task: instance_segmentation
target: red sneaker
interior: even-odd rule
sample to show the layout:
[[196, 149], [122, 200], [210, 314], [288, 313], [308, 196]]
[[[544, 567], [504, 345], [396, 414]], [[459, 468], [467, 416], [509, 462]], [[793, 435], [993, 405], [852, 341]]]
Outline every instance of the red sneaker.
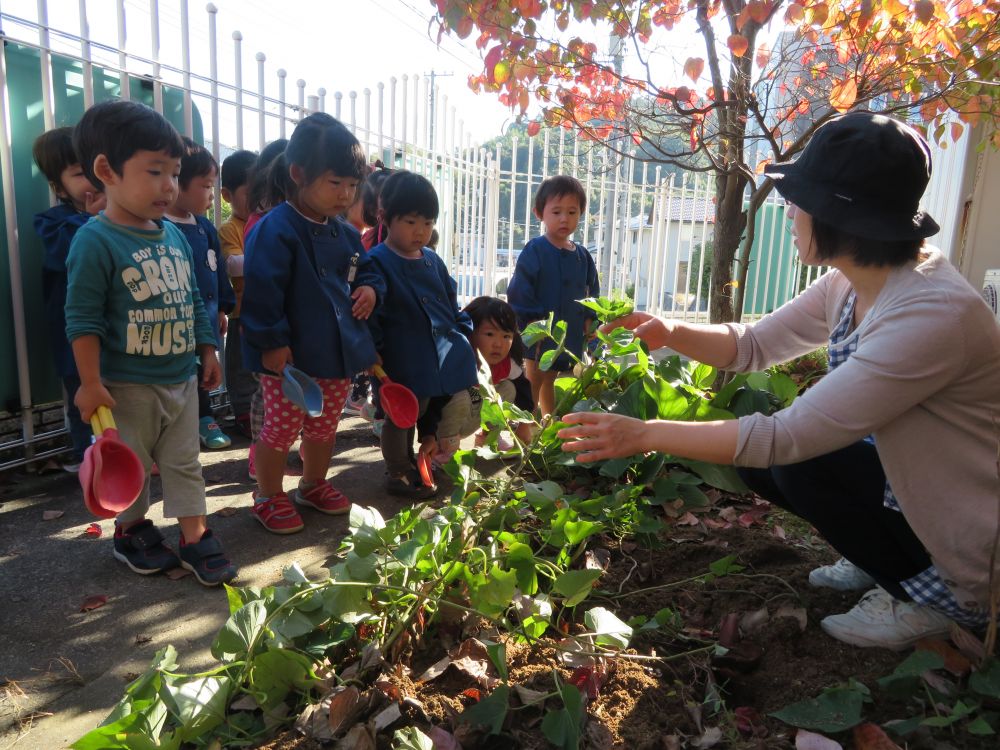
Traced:
[[331, 485], [327, 480], [323, 480], [307, 491], [303, 492], [300, 488], [292, 491], [291, 496], [295, 503], [311, 507], [324, 513], [332, 515], [338, 515], [348, 513], [352, 504], [345, 495]]
[[255, 518], [268, 530], [277, 534], [289, 534], [297, 532], [305, 528], [301, 517], [284, 492], [281, 492], [268, 499], [258, 500], [256, 498], [251, 511]]

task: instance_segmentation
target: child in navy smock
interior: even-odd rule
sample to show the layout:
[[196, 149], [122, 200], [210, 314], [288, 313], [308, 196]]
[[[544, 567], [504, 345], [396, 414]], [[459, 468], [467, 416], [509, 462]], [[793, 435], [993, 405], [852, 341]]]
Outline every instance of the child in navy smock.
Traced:
[[[386, 239], [371, 250], [370, 255], [386, 282], [385, 302], [369, 322], [385, 371], [393, 380], [409, 387], [418, 398], [422, 414], [431, 398], [453, 395], [477, 383], [476, 360], [468, 337], [472, 331], [471, 319], [459, 310], [455, 284], [441, 258], [427, 247], [439, 210], [438, 198], [431, 183], [420, 175], [400, 170], [386, 180], [381, 193], [381, 217], [387, 230]], [[387, 489], [389, 493], [415, 498], [429, 497], [436, 490], [424, 486], [416, 469], [413, 451], [413, 428], [403, 430], [387, 419], [382, 431], [381, 447], [387, 470]], [[433, 436], [421, 435], [420, 451], [430, 457], [437, 451]]]
[[76, 472], [91, 441], [91, 426], [83, 421], [73, 401], [80, 382], [71, 347], [66, 335], [65, 307], [68, 281], [66, 263], [70, 245], [77, 230], [105, 206], [105, 194], [92, 184], [84, 174], [72, 145], [72, 127], [61, 127], [43, 133], [33, 144], [34, 160], [60, 203], [34, 216], [34, 227], [42, 242], [44, 251], [42, 286], [48, 336], [56, 371], [64, 386], [66, 408], [73, 454], [73, 459], [62, 464], [65, 471]]
[[[542, 182], [534, 199], [534, 214], [544, 224], [545, 234], [528, 242], [519, 256], [507, 292], [508, 300], [516, 312], [522, 328], [533, 321], [547, 318], [550, 313], [555, 313], [555, 321], [565, 321], [567, 325], [565, 349], [581, 358], [588, 325], [594, 316], [576, 300], [599, 296], [600, 288], [596, 265], [586, 248], [570, 239], [586, 206], [586, 192], [579, 181], [570, 176], [560, 175], [548, 178]], [[554, 342], [547, 340], [529, 348], [525, 353], [526, 373], [532, 385], [533, 397], [543, 415], [552, 413], [554, 406], [554, 383], [557, 372], [571, 368], [570, 358], [564, 354], [557, 358], [547, 370], [540, 369], [539, 360], [543, 352], [555, 348]]]
[[[184, 137], [185, 153], [182, 157], [180, 173], [178, 179], [179, 193], [164, 217], [179, 228], [191, 247], [194, 264], [193, 270], [206, 311], [215, 330], [220, 350], [227, 328], [227, 314], [233, 311], [236, 303], [235, 294], [223, 265], [220, 241], [216, 229], [204, 214], [212, 204], [218, 171], [214, 158], [204, 147]], [[199, 387], [199, 436], [202, 446], [211, 449], [227, 448], [232, 442], [216, 423], [211, 407], [208, 390]], [[199, 364], [199, 379], [202, 372]]]
[[[272, 177], [284, 179], [287, 200], [266, 213], [248, 234], [245, 250], [242, 318], [246, 367], [260, 373], [265, 420], [256, 445], [255, 463], [258, 485], [253, 512], [259, 522], [274, 533], [292, 533], [304, 527], [292, 501], [332, 515], [350, 511], [350, 501], [326, 479], [338, 423], [354, 375], [376, 363], [375, 345], [365, 323], [385, 289], [362, 246], [358, 232], [337, 217], [353, 203], [359, 183], [368, 169], [360, 143], [341, 123], [325, 113], [314, 113], [298, 123], [284, 154], [271, 163]], [[291, 364], [316, 380], [323, 392], [323, 414], [313, 418], [283, 396], [281, 372]], [[303, 478], [289, 500], [282, 483], [287, 452], [302, 431]]]

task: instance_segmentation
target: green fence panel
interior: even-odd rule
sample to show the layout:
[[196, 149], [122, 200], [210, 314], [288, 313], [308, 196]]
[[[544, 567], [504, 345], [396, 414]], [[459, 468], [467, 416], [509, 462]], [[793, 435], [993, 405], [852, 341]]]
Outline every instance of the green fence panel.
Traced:
[[[33, 215], [49, 207], [49, 192], [46, 180], [33, 163], [31, 149], [34, 139], [44, 131], [40, 55], [37, 49], [9, 42], [3, 45], [7, 68], [11, 126], [12, 158], [22, 279], [14, 281], [22, 285], [27, 331], [32, 404], [50, 403], [61, 399], [61, 385], [53, 370], [46, 332], [41, 286], [43, 251], [32, 225]], [[20, 412], [20, 404], [12, 307], [11, 283], [8, 256], [9, 249], [4, 242], [0, 249], [0, 309], [7, 312], [0, 324], [0, 408], [10, 412]], [[82, 63], [63, 56], [52, 55], [53, 107], [56, 126], [72, 126], [83, 115], [84, 105]], [[121, 88], [118, 74], [93, 65], [94, 99], [98, 102], [119, 97]], [[163, 86], [164, 115], [180, 132], [184, 130], [183, 91]], [[153, 84], [150, 80], [130, 78], [130, 99], [153, 106]], [[204, 141], [203, 124], [198, 109], [193, 109], [194, 140]], [[5, 213], [0, 195], [0, 237], [6, 237]]]

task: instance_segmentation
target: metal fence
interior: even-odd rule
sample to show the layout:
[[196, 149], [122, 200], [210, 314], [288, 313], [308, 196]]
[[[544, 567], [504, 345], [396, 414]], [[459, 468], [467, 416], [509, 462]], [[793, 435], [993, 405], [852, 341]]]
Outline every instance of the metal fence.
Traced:
[[[17, 367], [17, 400], [20, 411], [22, 457], [0, 463], [0, 470], [32, 459], [32, 446], [61, 432], [34, 433], [33, 412], [40, 401], [33, 394], [25, 306], [40, 295], [40, 281], [24, 273], [20, 237], [30, 232], [30, 215], [46, 206], [19, 205], [20, 180], [43, 181], [41, 175], [16, 175], [11, 164], [41, 130], [70, 122], [58, 103], [67, 99], [54, 88], [56, 65], [75, 65], [74, 81], [84, 107], [109, 96], [128, 97], [151, 89], [151, 105], [164, 112], [166, 93], [180, 97], [179, 128], [210, 143], [217, 161], [233, 148], [258, 149], [270, 140], [287, 136], [300, 118], [311, 111], [328, 111], [350, 127], [370, 155], [389, 166], [419, 171], [431, 180], [440, 196], [439, 251], [451, 268], [463, 300], [481, 294], [502, 294], [522, 244], [542, 231], [532, 209], [531, 196], [545, 177], [562, 172], [577, 176], [587, 189], [589, 205], [575, 238], [595, 255], [606, 294], [631, 294], [640, 308], [695, 320], [707, 320], [710, 253], [714, 222], [713, 184], [709, 175], [667, 173], [663, 167], [620, 157], [561, 128], [547, 128], [535, 137], [494, 142], [487, 147], [474, 144], [456, 110], [428, 76], [404, 75], [359, 91], [332, 91], [297, 78], [292, 88], [288, 71], [269, 69], [265, 52], [256, 50], [249, 66], [240, 31], [219, 32], [220, 16], [212, 3], [192, 17], [187, 0], [103, 0], [99, 4], [79, 0], [77, 16], [50, 21], [47, 0], [37, 0], [33, 14], [0, 11], [0, 38], [38, 55], [39, 101], [30, 104], [41, 111], [38, 131], [12, 141], [10, 127], [11, 86], [5, 61], [10, 52], [0, 55], [0, 146], [11, 309], [4, 324], [12, 328]], [[746, 291], [745, 316], [757, 318], [788, 300], [817, 276], [817, 269], [801, 269], [785, 225], [783, 205], [772, 195], [761, 209]], [[107, 13], [113, 2], [116, 29], [92, 33], [88, 11]], [[192, 70], [192, 31], [208, 49], [208, 72]], [[168, 16], [180, 44], [161, 45], [161, 19]], [[227, 55], [232, 62], [232, 78], [219, 75], [220, 62]], [[219, 221], [221, 205], [216, 198], [215, 217]]]

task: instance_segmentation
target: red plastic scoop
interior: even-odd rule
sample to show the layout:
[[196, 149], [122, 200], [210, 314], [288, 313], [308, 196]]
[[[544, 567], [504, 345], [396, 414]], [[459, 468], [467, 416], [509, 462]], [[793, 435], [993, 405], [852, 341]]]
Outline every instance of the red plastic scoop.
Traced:
[[427, 487], [433, 488], [437, 486], [434, 481], [430, 458], [425, 453], [421, 452], [417, 454], [417, 462], [418, 468], [423, 484]]
[[86, 451], [79, 475], [87, 508], [97, 517], [110, 518], [127, 509], [136, 499], [144, 487], [146, 476], [141, 462], [134, 452], [118, 438], [118, 432], [110, 409], [101, 405], [90, 419], [96, 440]]
[[402, 429], [408, 429], [416, 424], [419, 412], [419, 406], [418, 401], [414, 393], [404, 385], [393, 382], [379, 364], [372, 367], [372, 371], [380, 381], [379, 400], [389, 419], [398, 427]]

